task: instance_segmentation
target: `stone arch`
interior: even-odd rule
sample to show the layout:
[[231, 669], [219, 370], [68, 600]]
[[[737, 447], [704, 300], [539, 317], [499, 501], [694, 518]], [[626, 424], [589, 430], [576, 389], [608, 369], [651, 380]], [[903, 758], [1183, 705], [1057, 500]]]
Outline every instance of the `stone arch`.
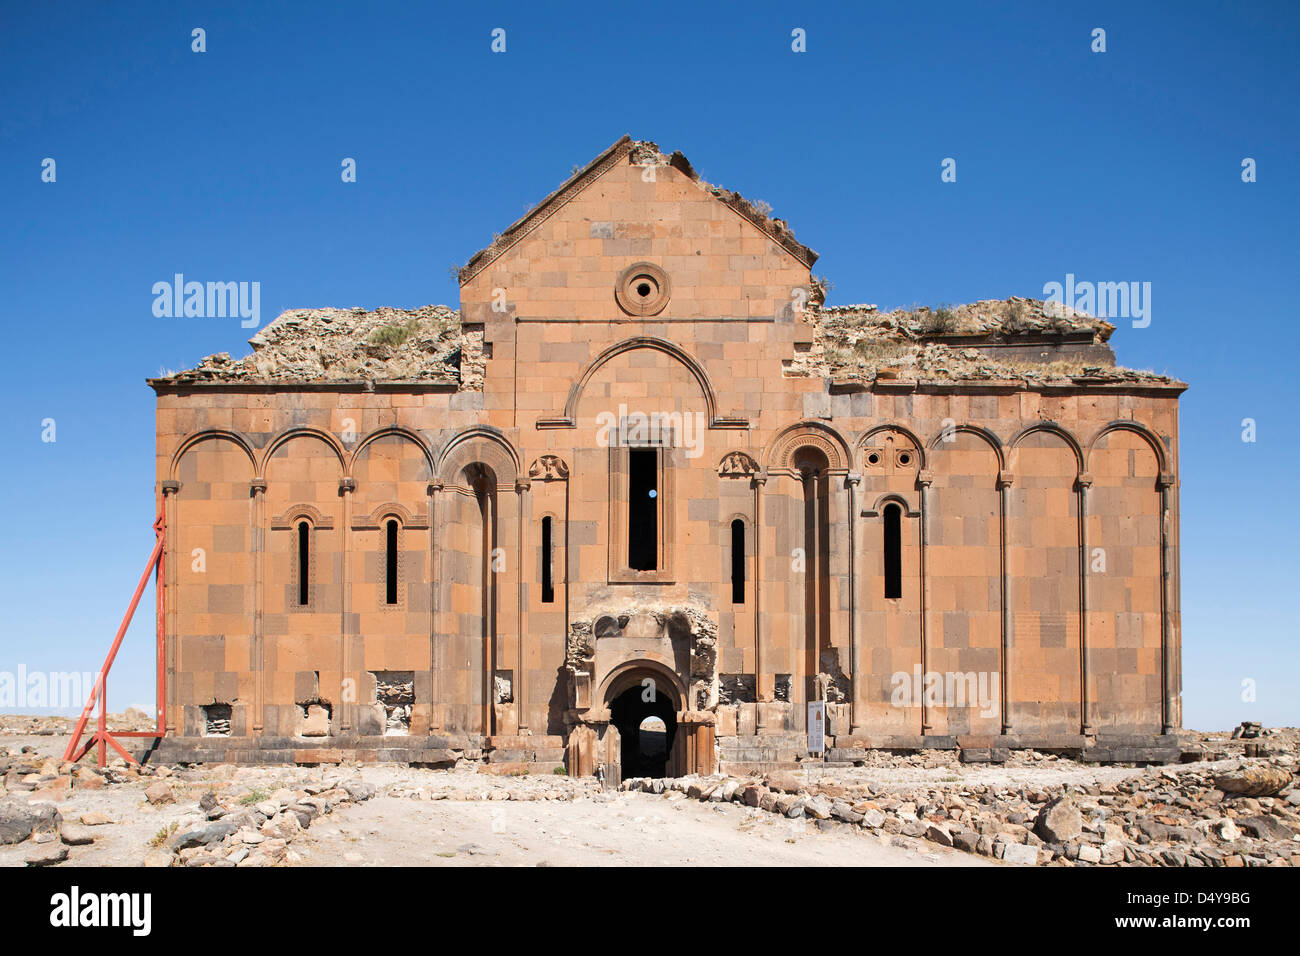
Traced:
[[1166, 724], [1164, 690], [1169, 664], [1166, 654], [1167, 627], [1165, 582], [1166, 540], [1164, 481], [1167, 477], [1158, 441], [1142, 426], [1131, 422], [1116, 422], [1102, 428], [1088, 445], [1088, 477], [1084, 558], [1088, 565], [1086, 603], [1088, 668], [1086, 672], [1089, 715], [1100, 732], [1145, 734], [1161, 732]]
[[414, 512], [397, 502], [390, 501], [381, 504], [366, 515], [360, 515], [355, 518], [352, 525], [354, 530], [376, 530], [382, 528], [384, 522], [390, 518], [395, 518], [402, 529], [413, 528], [424, 529], [429, 527], [428, 516]]
[[327, 445], [334, 453], [339, 463], [341, 474], [347, 474], [350, 468], [350, 462], [345, 448], [335, 436], [323, 430], [306, 426], [295, 426], [284, 431], [274, 438], [263, 451], [258, 467], [258, 474], [265, 476], [268, 464], [278, 448], [287, 442], [297, 438], [315, 438]]
[[247, 456], [250, 469], [250, 477], [259, 472], [256, 455], [252, 447], [244, 437], [235, 432], [222, 429], [208, 429], [189, 435], [180, 442], [171, 459], [168, 472], [169, 479], [176, 480], [179, 476], [179, 469], [182, 457], [197, 444], [209, 440], [226, 440], [238, 446]]
[[638, 336], [623, 340], [607, 348], [591, 361], [569, 390], [565, 405], [563, 424], [573, 425], [576, 421], [579, 403], [588, 383], [600, 368], [612, 359], [628, 351], [639, 349], [649, 349], [658, 351], [676, 360], [684, 366], [700, 387], [705, 402], [710, 427], [735, 423], [739, 420], [723, 420], [718, 417], [718, 408], [715, 390], [703, 365], [682, 347], [668, 340], [651, 336]]
[[921, 514], [919, 508], [902, 493], [894, 492], [887, 492], [877, 497], [871, 507], [863, 511], [863, 517], [878, 517], [888, 503], [897, 503], [902, 509], [903, 517], [918, 518]]
[[910, 441], [919, 459], [915, 464], [916, 471], [924, 470], [927, 466], [926, 447], [917, 434], [907, 427], [897, 423], [884, 423], [873, 427], [864, 433], [854, 446], [852, 460], [861, 468], [861, 463], [857, 462], [857, 458], [874, 436], [885, 433], [892, 433], [900, 435]]
[[765, 471], [792, 474], [794, 457], [798, 450], [806, 445], [815, 448], [826, 457], [830, 472], [846, 472], [852, 459], [848, 444], [838, 430], [821, 422], [806, 420], [791, 425], [779, 432], [770, 444]]
[[[967, 433], [977, 436], [985, 442], [996, 456], [998, 470], [1005, 470], [1005, 453], [1001, 442], [995, 433], [983, 427], [967, 423], [955, 425], [951, 430], [952, 433]], [[927, 447], [928, 452], [940, 451], [949, 443], [944, 440], [944, 436], [950, 432], [942, 429], [929, 443]]]
[[300, 520], [306, 520], [312, 528], [331, 529], [333, 525], [333, 519], [310, 504], [300, 503], [290, 507], [280, 514], [272, 517], [270, 523], [272, 530], [291, 530]]
[[352, 476], [354, 467], [357, 461], [370, 444], [377, 440], [388, 437], [401, 437], [414, 443], [423, 453], [431, 475], [436, 473], [432, 450], [424, 437], [420, 433], [400, 425], [390, 425], [379, 428], [365, 436], [356, 446], [353, 450], [349, 461], [347, 475]]
[[453, 437], [444, 447], [437, 459], [435, 474], [447, 485], [459, 485], [466, 481], [465, 469], [477, 463], [486, 469], [500, 486], [511, 485], [517, 480], [521, 472], [520, 458], [514, 447], [500, 432], [485, 426], [478, 426], [466, 430]]
[[607, 709], [611, 701], [629, 689], [638, 685], [646, 675], [656, 679], [656, 692], [660, 686], [669, 688], [673, 694], [672, 706], [679, 712], [687, 709], [688, 691], [677, 672], [665, 663], [646, 657], [621, 663], [610, 671], [601, 682], [597, 695], [602, 707]]
[[1029, 436], [1036, 433], [1048, 433], [1060, 438], [1070, 449], [1075, 457], [1077, 473], [1081, 473], [1084, 468], [1084, 457], [1081, 445], [1072, 433], [1054, 422], [1041, 422], [1023, 428], [1007, 443], [1008, 457], [1013, 454], [1022, 441]]
[[1164, 475], [1168, 473], [1168, 458], [1163, 442], [1149, 429], [1140, 423], [1130, 420], [1115, 420], [1106, 424], [1088, 441], [1083, 458], [1083, 471], [1090, 471], [1093, 451], [1106, 435], [1116, 431], [1129, 431], [1139, 436], [1150, 446], [1155, 457], [1160, 474]]

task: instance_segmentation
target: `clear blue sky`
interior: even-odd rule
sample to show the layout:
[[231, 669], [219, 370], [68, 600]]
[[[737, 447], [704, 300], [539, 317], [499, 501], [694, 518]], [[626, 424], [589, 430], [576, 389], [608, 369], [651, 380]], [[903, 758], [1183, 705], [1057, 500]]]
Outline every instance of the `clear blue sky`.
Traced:
[[[822, 257], [815, 270], [834, 281], [831, 303], [928, 304], [1041, 293], [1045, 281], [1079, 279], [1152, 282], [1152, 325], [1139, 331], [1122, 324], [1112, 340], [1124, 364], [1168, 372], [1192, 383], [1182, 402], [1184, 720], [1188, 727], [1227, 727], [1243, 719], [1300, 725], [1300, 667], [1292, 600], [1296, 576], [1296, 306], [1300, 72], [1296, 4], [824, 4], [704, 3], [685, 6], [526, 4], [241, 3], [0, 5], [0, 267], [6, 341], [0, 424], [8, 505], [0, 550], [0, 671], [96, 669], [153, 541], [153, 396], [143, 379], [218, 351], [246, 355], [249, 333], [236, 319], [155, 319], [151, 285], [180, 271], [195, 279], [260, 281], [263, 324], [287, 307], [457, 304], [449, 270], [624, 132], [685, 152], [704, 178], [769, 202]], [[151, 606], [147, 603], [109, 687], [113, 709], [153, 700]], [[358, 183], [340, 183], [342, 157], [358, 160]], [[957, 159], [958, 183], [940, 183], [942, 158]], [[1241, 182], [1242, 158], [1258, 161], [1258, 183]], [[193, 27], [207, 30], [207, 53], [190, 52]], [[506, 29], [506, 54], [489, 51], [494, 27]], [[1090, 52], [1093, 28], [1106, 29], [1107, 53]], [[43, 158], [57, 160], [57, 183], [41, 183]], [[807, 53], [790, 51], [793, 28], [807, 30]], [[1258, 442], [1240, 441], [1245, 417], [1257, 420]], [[57, 442], [40, 441], [44, 418], [57, 420]], [[1241, 680], [1257, 681], [1257, 702], [1241, 701]]]

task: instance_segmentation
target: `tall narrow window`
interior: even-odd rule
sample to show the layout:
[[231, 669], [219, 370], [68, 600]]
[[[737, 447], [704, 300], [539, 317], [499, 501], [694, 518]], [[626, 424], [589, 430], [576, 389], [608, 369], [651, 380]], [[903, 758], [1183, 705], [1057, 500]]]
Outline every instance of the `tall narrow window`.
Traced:
[[732, 604], [744, 604], [745, 600], [745, 529], [743, 520], [735, 519], [731, 524], [731, 570]]
[[902, 598], [901, 571], [901, 510], [899, 505], [890, 503], [884, 508], [884, 564], [885, 598]]
[[543, 603], [553, 603], [554, 599], [553, 564], [553, 519], [549, 516], [542, 518], [541, 569], [541, 599]]
[[309, 604], [310, 563], [309, 542], [310, 528], [308, 522], [300, 521], [297, 526], [298, 570], [298, 604], [303, 607]]
[[657, 553], [658, 537], [658, 504], [657, 500], [658, 452], [655, 448], [629, 448], [628, 553], [629, 568], [636, 570], [651, 571], [658, 569]]
[[386, 604], [393, 605], [398, 604], [398, 522], [390, 519], [386, 524]]

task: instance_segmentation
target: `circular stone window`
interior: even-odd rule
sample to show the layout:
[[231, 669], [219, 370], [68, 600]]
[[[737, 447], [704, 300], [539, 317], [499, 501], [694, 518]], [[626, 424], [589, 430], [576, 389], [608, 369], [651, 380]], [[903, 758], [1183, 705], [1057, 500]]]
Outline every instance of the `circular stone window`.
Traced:
[[615, 295], [620, 308], [629, 315], [640, 316], [656, 315], [664, 309], [669, 299], [671, 291], [670, 281], [663, 269], [649, 262], [639, 262], [630, 266], [621, 273], [616, 284]]

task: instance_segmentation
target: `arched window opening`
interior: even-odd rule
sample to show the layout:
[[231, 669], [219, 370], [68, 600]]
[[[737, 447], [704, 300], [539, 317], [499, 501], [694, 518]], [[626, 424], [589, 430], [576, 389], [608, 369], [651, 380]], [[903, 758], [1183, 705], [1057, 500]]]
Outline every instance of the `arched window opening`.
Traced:
[[554, 603], [553, 555], [553, 520], [551, 516], [545, 516], [542, 520], [541, 567], [541, 599], [543, 603]]
[[884, 509], [884, 564], [885, 598], [890, 599], [902, 598], [901, 550], [901, 509], [898, 504], [890, 503]]
[[734, 519], [731, 524], [731, 570], [732, 604], [745, 604], [745, 527], [742, 519]]
[[310, 588], [310, 527], [308, 522], [304, 520], [299, 522], [297, 526], [298, 570], [298, 606], [305, 606], [309, 604]]
[[395, 606], [398, 602], [398, 524], [396, 520], [391, 519], [385, 524], [386, 532], [386, 604]]
[[628, 551], [629, 567], [634, 570], [653, 571], [658, 569], [658, 512], [659, 508], [657, 483], [658, 473], [658, 450], [654, 448], [631, 448], [629, 452]]

